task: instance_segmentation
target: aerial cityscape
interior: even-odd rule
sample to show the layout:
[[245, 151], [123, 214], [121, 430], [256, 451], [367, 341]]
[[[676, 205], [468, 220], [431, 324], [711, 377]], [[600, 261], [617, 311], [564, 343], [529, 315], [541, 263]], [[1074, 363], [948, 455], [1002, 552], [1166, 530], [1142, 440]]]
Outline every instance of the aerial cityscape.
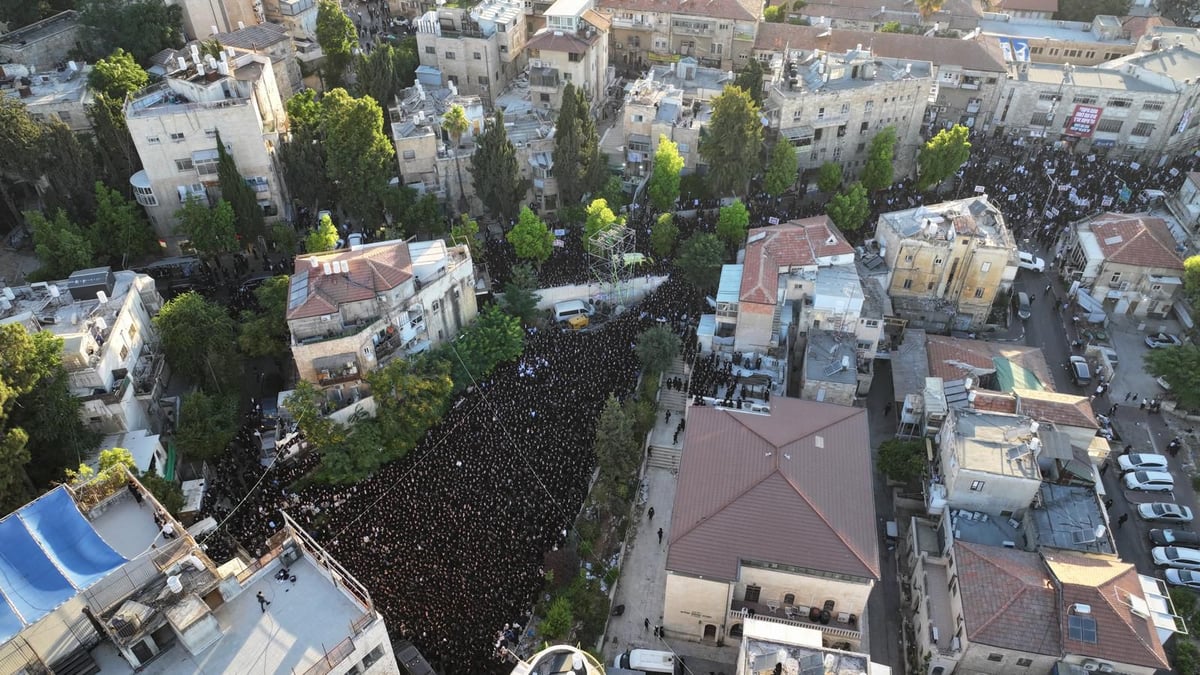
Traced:
[[1200, 674], [1200, 468], [1200, 0], [0, 0], [0, 675], [293, 673], [303, 675], [971, 675]]

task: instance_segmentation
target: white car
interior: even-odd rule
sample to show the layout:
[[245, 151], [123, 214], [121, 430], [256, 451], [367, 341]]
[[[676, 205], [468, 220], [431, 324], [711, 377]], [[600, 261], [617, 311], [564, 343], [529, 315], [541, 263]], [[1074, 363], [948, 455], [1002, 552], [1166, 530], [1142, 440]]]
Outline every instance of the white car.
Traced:
[[1126, 474], [1123, 478], [1125, 488], [1131, 490], [1158, 492], [1168, 492], [1174, 490], [1174, 480], [1172, 474], [1162, 471], [1137, 471]]
[[1152, 521], [1182, 523], [1190, 523], [1193, 519], [1193, 512], [1189, 507], [1163, 502], [1142, 503], [1137, 506], [1137, 513], [1142, 520]]
[[1175, 568], [1179, 569], [1200, 570], [1200, 550], [1173, 546], [1171, 547], [1155, 547], [1151, 549], [1152, 558], [1155, 565]]
[[1045, 263], [1044, 259], [1027, 252], [1022, 251], [1018, 251], [1018, 268], [1038, 272], [1044, 272], [1045, 268]]
[[1163, 572], [1165, 580], [1170, 584], [1180, 586], [1185, 586], [1194, 590], [1200, 590], [1200, 572], [1181, 569], [1169, 568]]
[[1135, 453], [1128, 455], [1123, 455], [1118, 458], [1119, 467], [1122, 474], [1132, 471], [1167, 471], [1169, 467], [1166, 456], [1160, 454], [1146, 453]]

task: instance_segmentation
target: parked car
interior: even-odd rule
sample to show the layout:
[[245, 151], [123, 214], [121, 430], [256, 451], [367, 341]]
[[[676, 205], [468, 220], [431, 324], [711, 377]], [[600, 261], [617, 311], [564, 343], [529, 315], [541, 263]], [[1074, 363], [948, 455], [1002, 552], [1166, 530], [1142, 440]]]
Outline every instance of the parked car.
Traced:
[[1155, 565], [1181, 569], [1200, 570], [1200, 550], [1189, 548], [1171, 546], [1169, 547], [1155, 547], [1151, 549], [1152, 559]]
[[362, 233], [352, 232], [347, 237], [347, 243], [349, 247], [361, 246], [365, 241], [365, 237]]
[[1169, 568], [1164, 571], [1164, 578], [1170, 584], [1180, 586], [1185, 586], [1193, 590], [1200, 591], [1200, 573], [1192, 570]]
[[1163, 376], [1158, 376], [1160, 377], [1155, 378], [1156, 383], [1163, 389], [1169, 392], [1172, 388], [1171, 386]]
[[1135, 471], [1124, 476], [1123, 481], [1126, 489], [1132, 490], [1156, 492], [1168, 492], [1174, 490], [1174, 480], [1172, 474], [1162, 471]]
[[1085, 387], [1091, 384], [1090, 366], [1085, 357], [1074, 355], [1069, 358], [1069, 368], [1070, 374], [1073, 380], [1078, 386]]
[[1149, 538], [1152, 543], [1157, 546], [1165, 546], [1178, 545], [1193, 546], [1200, 545], [1200, 533], [1189, 531], [1169, 528], [1163, 529], [1156, 528], [1149, 531]]
[[1136, 453], [1132, 454], [1119, 456], [1118, 463], [1122, 474], [1132, 471], [1142, 470], [1145, 471], [1167, 471], [1169, 467], [1166, 456], [1160, 454], [1146, 453]]
[[1045, 263], [1044, 259], [1027, 252], [1022, 251], [1018, 251], [1018, 268], [1038, 272], [1044, 272], [1045, 268]]
[[1145, 344], [1152, 349], [1180, 346], [1182, 344], [1179, 338], [1175, 335], [1159, 332], [1145, 338]]
[[1016, 299], [1018, 317], [1024, 320], [1031, 318], [1031, 304], [1029, 296], [1026, 292], [1019, 292]]
[[1162, 522], [1190, 523], [1193, 519], [1193, 512], [1189, 507], [1163, 502], [1142, 503], [1137, 506], [1138, 516], [1144, 520]]

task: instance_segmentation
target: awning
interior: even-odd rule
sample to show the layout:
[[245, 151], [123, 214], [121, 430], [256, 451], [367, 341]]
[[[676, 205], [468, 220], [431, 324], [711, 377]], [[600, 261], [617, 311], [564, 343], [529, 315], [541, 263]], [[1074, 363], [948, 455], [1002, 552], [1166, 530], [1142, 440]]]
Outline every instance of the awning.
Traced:
[[649, 145], [651, 141], [650, 137], [648, 135], [640, 134], [629, 134], [628, 138], [630, 144], [635, 143], [641, 143], [647, 145]]
[[1148, 275], [1151, 283], [1175, 285], [1182, 285], [1183, 281], [1179, 277], [1152, 275]]
[[781, 129], [780, 134], [784, 137], [790, 140], [795, 140], [801, 138], [812, 138], [814, 135], [814, 129], [810, 126], [805, 125], [801, 126]]
[[219, 154], [218, 150], [214, 148], [215, 149], [200, 150], [192, 153], [192, 157], [193, 163], [216, 160], [219, 158]]

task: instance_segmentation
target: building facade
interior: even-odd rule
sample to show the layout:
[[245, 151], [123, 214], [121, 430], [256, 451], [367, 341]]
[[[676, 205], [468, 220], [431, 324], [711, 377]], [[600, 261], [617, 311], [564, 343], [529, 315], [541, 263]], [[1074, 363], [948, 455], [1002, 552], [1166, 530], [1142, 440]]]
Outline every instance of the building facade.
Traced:
[[91, 122], [86, 111], [95, 98], [86, 82], [92, 66], [69, 60], [62, 68], [47, 72], [30, 73], [27, 67], [17, 64], [6, 64], [0, 67], [0, 94], [19, 99], [35, 121], [44, 122], [56, 119], [78, 133], [91, 130]]
[[1130, 38], [1124, 29], [1119, 18], [1111, 15], [1098, 15], [1090, 22], [1031, 19], [1019, 19], [1008, 14], [996, 14], [988, 13], [980, 23], [982, 34], [999, 38], [1009, 43], [1016, 61], [1083, 66], [1095, 65], [1131, 54], [1135, 51], [1137, 41]]
[[613, 65], [627, 72], [640, 73], [652, 65], [673, 63], [684, 57], [692, 57], [702, 66], [725, 70], [741, 70], [749, 60], [762, 12], [761, 5], [740, 0], [720, 0], [706, 3], [702, 8], [677, 0], [665, 2], [641, 0], [600, 0], [597, 9], [612, 21], [610, 43]]
[[263, 6], [264, 16], [267, 21], [285, 26], [293, 37], [311, 40], [316, 40], [316, 27], [317, 5], [316, 0], [263, 0]]
[[478, 95], [489, 103], [524, 69], [527, 32], [525, 16], [519, 0], [488, 0], [468, 9], [439, 6], [424, 13], [415, 22], [420, 64], [428, 69], [437, 81], [424, 80], [427, 86], [448, 86], [452, 82], [460, 93]]
[[610, 20], [592, 8], [593, 0], [557, 0], [545, 13], [546, 25], [531, 37], [526, 46], [529, 62], [529, 87], [536, 104], [551, 110], [559, 110], [562, 102], [562, 91], [569, 82], [582, 91], [593, 112], [597, 111], [607, 98], [610, 79], [608, 34], [610, 27]]
[[11, 31], [0, 36], [0, 62], [22, 64], [37, 72], [52, 70], [57, 63], [66, 62], [70, 57], [71, 52], [79, 47], [81, 26], [78, 13], [73, 10], [67, 10], [20, 28]]
[[217, 33], [229, 33], [243, 27], [256, 25], [265, 19], [263, 12], [263, 0], [168, 0], [167, 4], [176, 5], [182, 8], [184, 33], [189, 39], [204, 40]]

